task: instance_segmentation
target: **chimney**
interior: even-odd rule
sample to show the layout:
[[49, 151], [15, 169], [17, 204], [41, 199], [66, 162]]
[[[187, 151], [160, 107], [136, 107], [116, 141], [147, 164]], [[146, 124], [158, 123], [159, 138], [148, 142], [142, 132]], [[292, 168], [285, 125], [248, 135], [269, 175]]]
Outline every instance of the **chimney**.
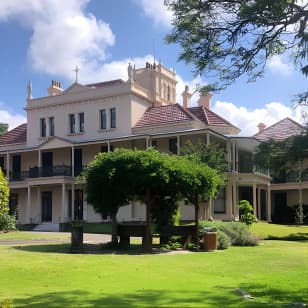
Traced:
[[48, 92], [49, 96], [52, 96], [60, 94], [64, 91], [63, 90], [61, 87], [61, 83], [55, 80], [53, 80], [52, 79], [51, 84], [48, 89]]
[[190, 100], [192, 96], [191, 92], [190, 94], [189, 91], [189, 86], [187, 85], [185, 85], [185, 89], [183, 93], [182, 92], [183, 102], [183, 107], [185, 108], [189, 108], [190, 106]]
[[262, 132], [266, 127], [267, 126], [263, 123], [259, 123], [257, 126], [259, 130], [259, 132]]
[[198, 104], [199, 106], [203, 106], [207, 108], [208, 109], [212, 108], [211, 107], [211, 101], [212, 93], [209, 92], [205, 94], [201, 94], [200, 99], [199, 97]]

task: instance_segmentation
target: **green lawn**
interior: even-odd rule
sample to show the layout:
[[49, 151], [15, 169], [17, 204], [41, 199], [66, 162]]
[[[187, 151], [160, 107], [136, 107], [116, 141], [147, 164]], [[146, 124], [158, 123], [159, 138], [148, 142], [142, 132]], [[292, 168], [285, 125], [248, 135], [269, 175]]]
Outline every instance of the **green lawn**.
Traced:
[[69, 238], [71, 234], [62, 234], [60, 235], [56, 233], [37, 233], [21, 231], [18, 231], [14, 232], [0, 233], [0, 241], [3, 240], [26, 240], [24, 241], [30, 240], [49, 239], [62, 239]]
[[[0, 300], [11, 299], [14, 307], [140, 307], [282, 307], [295, 302], [308, 303], [308, 277], [307, 242], [265, 241], [262, 245], [254, 247], [231, 247], [227, 250], [212, 253], [168, 254], [136, 255], [122, 254], [68, 254], [68, 244], [58, 244], [25, 246], [0, 246]], [[250, 293], [255, 299], [251, 300], [245, 299], [235, 291], [238, 287]]]
[[281, 225], [262, 222], [257, 222], [259, 223], [253, 223], [252, 225], [252, 229], [251, 229], [253, 233], [262, 237], [266, 239], [277, 239], [298, 240], [308, 240], [308, 226], [302, 226], [304, 225], [299, 226], [295, 225]]

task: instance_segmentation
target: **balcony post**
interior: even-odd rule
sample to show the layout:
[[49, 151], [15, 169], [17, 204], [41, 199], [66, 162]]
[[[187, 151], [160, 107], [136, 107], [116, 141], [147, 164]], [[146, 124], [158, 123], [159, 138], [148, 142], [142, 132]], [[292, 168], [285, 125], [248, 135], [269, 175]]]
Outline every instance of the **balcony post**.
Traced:
[[41, 150], [38, 150], [38, 167], [40, 168], [42, 164], [41, 161]]
[[27, 201], [26, 216], [26, 220], [30, 225], [31, 223], [30, 213], [31, 199], [31, 187], [32, 186], [28, 185], [27, 190]]
[[71, 220], [74, 221], [75, 219], [74, 207], [75, 199], [74, 201], [75, 197], [75, 186], [74, 182], [71, 186]]
[[110, 151], [110, 140], [108, 139], [107, 144], [108, 154]]
[[210, 135], [207, 131], [206, 136], [206, 145], [210, 145]]
[[255, 182], [253, 185], [253, 213], [256, 218], [257, 216], [257, 188]]
[[267, 217], [266, 217], [268, 222], [271, 222], [271, 194], [270, 183], [268, 183], [267, 186], [267, 209], [266, 214], [267, 212]]
[[71, 150], [71, 165], [72, 171], [71, 169], [72, 177], [76, 176], [75, 175], [75, 172], [74, 167], [75, 169], [74, 160], [74, 148], [72, 145]]
[[177, 155], [180, 155], [180, 151], [181, 147], [180, 142], [180, 137], [181, 136], [177, 135]]
[[9, 183], [10, 180], [10, 159], [9, 152], [7, 152], [6, 159], [7, 159], [6, 166], [6, 176]]
[[42, 217], [41, 212], [41, 193], [40, 186], [37, 186], [37, 204], [38, 222], [41, 222]]
[[257, 218], [260, 219], [261, 219], [261, 188], [258, 188], [258, 203]]
[[66, 184], [62, 183], [62, 196], [61, 200], [62, 198], [61, 203], [61, 215], [60, 222], [65, 222], [65, 185]]

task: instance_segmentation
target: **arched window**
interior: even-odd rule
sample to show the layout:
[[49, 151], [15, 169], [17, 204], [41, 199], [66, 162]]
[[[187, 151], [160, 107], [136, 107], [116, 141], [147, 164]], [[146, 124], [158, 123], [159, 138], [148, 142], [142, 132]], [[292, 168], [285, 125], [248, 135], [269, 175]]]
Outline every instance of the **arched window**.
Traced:
[[297, 171], [290, 171], [287, 175], [287, 182], [297, 182], [298, 180], [298, 175], [299, 175]]
[[308, 181], [308, 168], [306, 168], [302, 173], [302, 181]]

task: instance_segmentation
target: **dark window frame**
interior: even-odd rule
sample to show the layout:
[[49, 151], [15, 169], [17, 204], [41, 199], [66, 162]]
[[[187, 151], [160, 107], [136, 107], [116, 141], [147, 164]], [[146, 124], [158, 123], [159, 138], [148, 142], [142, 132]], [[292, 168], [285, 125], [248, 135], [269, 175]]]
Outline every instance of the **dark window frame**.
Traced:
[[104, 130], [107, 129], [107, 116], [106, 109], [102, 109], [101, 111], [100, 109], [100, 129]]
[[76, 131], [75, 122], [76, 124], [75, 118], [75, 114], [71, 113], [70, 115], [69, 113], [69, 130], [70, 134], [74, 134]]
[[54, 117], [49, 117], [49, 136], [54, 136]]
[[45, 138], [46, 136], [47, 131], [46, 130], [46, 119], [44, 118], [40, 118], [40, 136], [41, 138]]
[[110, 108], [110, 127], [111, 129], [116, 128], [116, 108]]
[[84, 112], [80, 112], [79, 114], [78, 112], [79, 128], [79, 133], [84, 133], [85, 131], [85, 121]]

